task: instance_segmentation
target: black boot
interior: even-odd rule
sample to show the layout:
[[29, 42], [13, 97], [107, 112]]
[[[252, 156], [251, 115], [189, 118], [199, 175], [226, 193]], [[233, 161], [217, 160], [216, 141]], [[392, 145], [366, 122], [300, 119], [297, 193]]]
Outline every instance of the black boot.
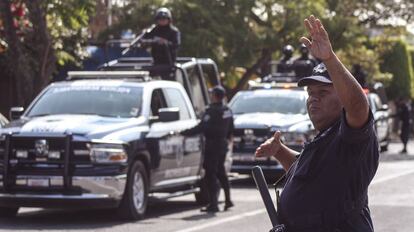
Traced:
[[233, 202], [230, 200], [229, 200], [225, 202], [224, 210], [226, 211], [230, 208], [234, 206]]
[[219, 212], [219, 209], [217, 205], [216, 206], [212, 205], [208, 205], [207, 207], [203, 207], [200, 211], [202, 212], [213, 213]]

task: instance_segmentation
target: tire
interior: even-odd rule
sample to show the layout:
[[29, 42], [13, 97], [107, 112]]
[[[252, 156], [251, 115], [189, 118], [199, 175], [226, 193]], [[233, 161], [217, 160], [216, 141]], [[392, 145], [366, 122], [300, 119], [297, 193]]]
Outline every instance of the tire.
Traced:
[[18, 212], [19, 208], [17, 207], [11, 207], [13, 208], [7, 207], [0, 207], [0, 218], [11, 218], [16, 216]]
[[129, 172], [126, 186], [122, 201], [118, 209], [118, 214], [122, 219], [129, 220], [139, 220], [143, 218], [145, 214], [147, 208], [148, 200], [148, 191], [149, 187], [148, 180], [148, 175], [144, 165], [141, 161], [135, 161], [131, 166]]

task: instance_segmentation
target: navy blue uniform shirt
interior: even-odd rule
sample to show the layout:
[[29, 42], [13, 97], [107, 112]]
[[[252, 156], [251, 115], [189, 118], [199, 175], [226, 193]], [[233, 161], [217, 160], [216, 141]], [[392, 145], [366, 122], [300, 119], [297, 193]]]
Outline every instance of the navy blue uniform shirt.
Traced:
[[203, 133], [206, 139], [205, 149], [205, 153], [208, 158], [204, 159], [203, 166], [205, 169], [217, 166], [217, 162], [221, 157], [224, 160], [227, 150], [227, 140], [231, 137], [234, 128], [232, 110], [222, 103], [211, 103], [206, 109], [199, 124], [194, 127], [184, 131], [180, 134], [187, 135], [192, 135], [196, 134]]
[[233, 121], [233, 116], [232, 112], [228, 106], [222, 103], [211, 103], [206, 109], [202, 117], [202, 119], [198, 125], [190, 129], [186, 130], [181, 133], [184, 135], [192, 135], [196, 134], [203, 133], [207, 140], [221, 140], [225, 141], [231, 137], [233, 130], [234, 126]]
[[375, 132], [372, 112], [370, 112], [368, 121], [361, 129], [353, 129], [347, 124], [344, 111], [341, 118], [329, 128], [319, 133], [314, 140], [306, 144], [299, 157], [292, 165], [286, 175], [286, 184], [280, 197], [279, 210], [279, 216], [282, 222], [287, 225], [289, 232], [302, 231], [310, 232], [331, 231], [361, 231], [368, 232], [373, 231], [373, 227], [368, 206], [367, 189], [377, 170], [379, 154], [378, 143]]
[[[163, 65], [172, 64], [176, 61], [177, 51], [181, 43], [181, 36], [180, 32], [177, 28], [170, 24], [165, 26], [160, 26], [158, 25], [144, 35], [143, 38], [148, 39], [156, 37], [160, 37], [164, 39], [168, 40], [168, 46], [156, 43], [151, 45], [151, 53], [154, 60], [154, 64], [159, 65]], [[167, 50], [169, 53], [168, 55]]]

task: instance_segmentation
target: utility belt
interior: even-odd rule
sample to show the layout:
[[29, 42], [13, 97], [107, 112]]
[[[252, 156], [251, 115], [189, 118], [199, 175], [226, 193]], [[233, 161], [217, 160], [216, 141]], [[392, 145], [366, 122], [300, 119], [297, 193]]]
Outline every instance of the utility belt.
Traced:
[[[348, 219], [359, 214], [367, 204], [367, 194], [365, 193], [361, 195], [360, 199], [353, 201], [343, 201], [343, 205], [333, 209], [327, 210], [320, 213], [307, 214], [290, 216], [289, 218], [283, 218], [280, 212], [277, 212], [272, 202], [262, 170], [259, 166], [255, 166], [252, 170], [252, 174], [265, 206], [273, 227], [269, 232], [335, 232], [348, 231], [345, 229], [341, 230], [341, 228], [345, 226]], [[277, 208], [280, 209], [280, 197], [279, 190], [276, 189], [276, 200]]]
[[[286, 230], [283, 232], [338, 232], [342, 231], [341, 226], [350, 218], [355, 215], [358, 215], [363, 209], [366, 204], [366, 193], [361, 198], [355, 201], [348, 200], [343, 203], [342, 207], [336, 209], [328, 210], [320, 213], [300, 215], [295, 216], [287, 218], [283, 218], [278, 212], [278, 217], [281, 222], [286, 226]], [[279, 190], [276, 190], [277, 202], [278, 210], [280, 205], [279, 196]]]

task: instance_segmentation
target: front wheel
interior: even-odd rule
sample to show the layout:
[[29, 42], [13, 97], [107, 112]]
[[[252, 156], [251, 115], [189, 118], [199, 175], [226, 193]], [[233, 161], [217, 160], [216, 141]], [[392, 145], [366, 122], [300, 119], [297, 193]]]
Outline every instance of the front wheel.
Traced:
[[118, 213], [123, 219], [130, 220], [138, 220], [143, 218], [145, 214], [147, 208], [148, 198], [148, 176], [145, 167], [141, 161], [135, 161], [131, 166], [128, 176], [126, 188], [123, 197], [122, 201], [118, 209]]
[[17, 207], [0, 207], [0, 218], [11, 218], [16, 216], [18, 212], [19, 208]]

